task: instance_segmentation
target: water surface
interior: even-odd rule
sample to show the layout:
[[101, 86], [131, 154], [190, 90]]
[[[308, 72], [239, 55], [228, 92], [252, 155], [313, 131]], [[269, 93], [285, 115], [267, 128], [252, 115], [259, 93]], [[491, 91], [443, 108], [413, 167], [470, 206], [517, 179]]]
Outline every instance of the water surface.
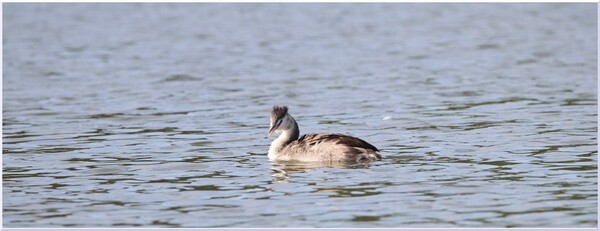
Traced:
[[[3, 123], [3, 227], [460, 227], [597, 227], [597, 47], [596, 4], [18, 4], [4, 4]], [[288, 105], [302, 132], [338, 132], [361, 137], [383, 150], [384, 160], [369, 164], [333, 165], [270, 162], [266, 156], [272, 137], [267, 137], [269, 109], [274, 105]]]

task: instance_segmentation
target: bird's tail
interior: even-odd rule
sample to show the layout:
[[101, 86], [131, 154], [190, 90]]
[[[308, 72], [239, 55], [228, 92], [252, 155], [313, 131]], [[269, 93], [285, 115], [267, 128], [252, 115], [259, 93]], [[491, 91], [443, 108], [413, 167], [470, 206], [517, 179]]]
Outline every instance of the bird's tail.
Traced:
[[372, 150], [368, 150], [356, 156], [358, 157], [356, 158], [357, 162], [370, 162], [383, 159], [383, 157], [377, 152]]

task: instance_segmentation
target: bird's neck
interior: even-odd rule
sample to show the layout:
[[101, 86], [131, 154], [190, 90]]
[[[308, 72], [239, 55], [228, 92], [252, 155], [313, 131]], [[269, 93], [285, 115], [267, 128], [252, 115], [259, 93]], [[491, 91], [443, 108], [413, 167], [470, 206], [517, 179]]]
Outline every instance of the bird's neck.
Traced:
[[[288, 144], [293, 141], [298, 139], [299, 137], [299, 132], [300, 134], [299, 128], [297, 123], [293, 117], [289, 116], [289, 117], [292, 122], [292, 129], [291, 129], [286, 132], [289, 132], [288, 135], [286, 142], [286, 144]], [[281, 137], [284, 135], [282, 134], [280, 137]]]
[[293, 125], [291, 129], [285, 130], [283, 130], [280, 136], [272, 142], [272, 143], [269, 150], [269, 157], [271, 158], [273, 157], [287, 145], [292, 142], [298, 139], [299, 137], [299, 128], [295, 120], [291, 117], [290, 118], [291, 120]]

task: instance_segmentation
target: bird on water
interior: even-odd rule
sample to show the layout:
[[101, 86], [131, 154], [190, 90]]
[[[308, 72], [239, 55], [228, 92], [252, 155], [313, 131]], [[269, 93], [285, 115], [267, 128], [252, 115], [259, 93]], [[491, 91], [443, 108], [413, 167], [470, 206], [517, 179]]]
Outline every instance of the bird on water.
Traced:
[[294, 118], [289, 114], [287, 106], [274, 106], [271, 112], [269, 136], [276, 131], [280, 131], [281, 135], [273, 141], [269, 149], [268, 156], [270, 160], [290, 161], [321, 162], [368, 162], [382, 159], [377, 148], [362, 139], [346, 135], [335, 133], [316, 133], [306, 134], [301, 137], [298, 125]]

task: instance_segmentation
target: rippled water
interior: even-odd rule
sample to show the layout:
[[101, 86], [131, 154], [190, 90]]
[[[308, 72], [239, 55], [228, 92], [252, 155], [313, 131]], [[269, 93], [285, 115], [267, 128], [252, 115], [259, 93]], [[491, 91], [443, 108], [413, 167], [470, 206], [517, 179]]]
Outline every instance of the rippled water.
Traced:
[[[3, 226], [8, 227], [492, 227], [597, 227], [597, 57], [596, 4], [12, 4], [4, 4], [3, 141]], [[383, 150], [384, 160], [369, 164], [328, 165], [270, 162], [266, 156], [272, 137], [267, 137], [269, 110], [274, 104], [287, 105], [300, 125], [301, 133], [327, 131], [359, 136]]]

